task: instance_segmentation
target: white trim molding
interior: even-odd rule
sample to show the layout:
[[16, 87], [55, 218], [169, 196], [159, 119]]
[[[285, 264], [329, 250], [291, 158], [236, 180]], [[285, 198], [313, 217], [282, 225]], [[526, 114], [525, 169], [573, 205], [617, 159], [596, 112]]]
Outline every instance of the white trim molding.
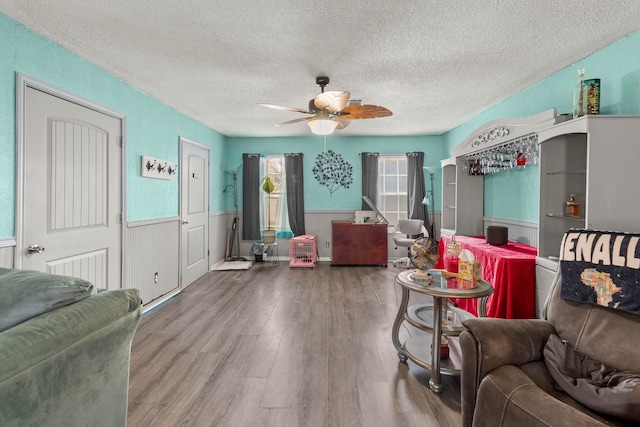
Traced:
[[11, 237], [9, 238], [4, 238], [0, 239], [0, 248], [7, 247], [15, 247], [16, 245], [16, 239], [15, 237]]

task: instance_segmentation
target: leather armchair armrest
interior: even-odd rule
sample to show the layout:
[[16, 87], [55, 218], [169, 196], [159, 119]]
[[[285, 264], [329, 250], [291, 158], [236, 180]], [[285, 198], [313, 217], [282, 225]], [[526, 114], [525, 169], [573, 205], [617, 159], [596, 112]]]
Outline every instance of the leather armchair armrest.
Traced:
[[463, 321], [467, 332], [473, 336], [478, 357], [482, 364], [481, 369], [478, 373], [483, 377], [494, 368], [507, 364], [518, 365], [541, 359], [543, 349], [549, 336], [554, 330], [553, 326], [547, 321], [538, 319], [508, 319], [486, 318], [474, 318]]
[[537, 319], [508, 319], [486, 318], [474, 318], [463, 321], [466, 330], [461, 333], [460, 340], [462, 355], [461, 390], [463, 426], [471, 426], [479, 384], [486, 374], [497, 367], [504, 365], [519, 365], [541, 359], [543, 349], [550, 334], [554, 332], [553, 326], [548, 321]]

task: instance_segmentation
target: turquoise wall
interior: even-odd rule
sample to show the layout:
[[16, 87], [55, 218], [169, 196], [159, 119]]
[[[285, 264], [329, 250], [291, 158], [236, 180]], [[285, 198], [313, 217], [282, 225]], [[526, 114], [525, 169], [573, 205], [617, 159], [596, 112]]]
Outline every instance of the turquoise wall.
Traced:
[[[15, 80], [18, 72], [125, 114], [126, 120], [127, 219], [131, 221], [174, 216], [179, 214], [179, 179], [167, 181], [140, 177], [141, 155], [148, 155], [179, 163], [179, 140], [180, 136], [210, 147], [212, 182], [223, 182], [226, 153], [226, 144], [224, 136], [174, 110], [35, 33], [0, 13], [0, 238], [14, 236], [15, 206]], [[224, 200], [212, 186], [211, 207], [212, 212], [225, 210]]]
[[[640, 30], [579, 61], [500, 103], [443, 135], [443, 139], [447, 151], [459, 144], [478, 127], [491, 120], [506, 117], [522, 117], [542, 112], [555, 107], [560, 115], [572, 113], [573, 89], [577, 81], [578, 69], [585, 68], [585, 78], [601, 78], [601, 114], [634, 115], [640, 114]], [[514, 170], [485, 177], [485, 216], [537, 222], [539, 209], [538, 196], [539, 167], [534, 165], [521, 170]]]
[[[257, 153], [263, 155], [281, 155], [288, 152], [303, 153], [305, 206], [305, 210], [361, 210], [361, 199], [362, 171], [360, 153], [364, 151], [385, 154], [402, 154], [413, 151], [421, 151], [425, 153], [424, 166], [440, 167], [440, 161], [444, 155], [442, 140], [440, 136], [352, 137], [340, 137], [338, 132], [325, 138], [320, 136], [306, 137], [271, 138], [229, 138], [228, 155], [227, 163], [229, 168], [242, 162], [242, 153]], [[321, 186], [315, 178], [312, 171], [317, 155], [326, 150], [333, 150], [353, 166], [353, 184], [347, 189], [343, 187], [331, 194], [326, 186]], [[437, 172], [435, 181], [436, 195], [435, 209], [439, 210], [440, 202], [438, 198], [441, 174]], [[426, 185], [429, 185], [428, 177], [425, 176]], [[238, 180], [241, 189], [241, 175]]]
[[[556, 107], [559, 113], [571, 112], [572, 91], [579, 68], [585, 68], [587, 77], [602, 78], [601, 113], [606, 114], [640, 114], [640, 31], [624, 38], [507, 99], [441, 136], [371, 137], [340, 137], [339, 132], [326, 138], [316, 136], [293, 138], [228, 138], [165, 105], [6, 17], [0, 13], [0, 238], [15, 236], [15, 75], [19, 72], [110, 108], [126, 115], [127, 220], [131, 221], [175, 216], [179, 214], [179, 195], [178, 180], [164, 181], [140, 177], [140, 156], [149, 155], [179, 163], [179, 136], [211, 147], [211, 212], [233, 210], [232, 192], [222, 193], [224, 186], [233, 182], [230, 174], [224, 172], [241, 163], [242, 152], [259, 153], [263, 155], [304, 152], [305, 205], [308, 210], [354, 210], [360, 207], [361, 171], [359, 152], [376, 151], [382, 154], [400, 154], [410, 151], [425, 151], [425, 166], [439, 167], [439, 160], [449, 157], [449, 150], [460, 143], [476, 128], [486, 122], [501, 117], [523, 117]], [[485, 215], [509, 219], [537, 222], [538, 202], [538, 166], [532, 166], [485, 177]], [[333, 149], [353, 165], [353, 185], [348, 189], [340, 189], [330, 196], [328, 190], [317, 183], [311, 171], [317, 154], [326, 149]], [[436, 210], [440, 209], [440, 172], [436, 176]], [[238, 183], [241, 189], [241, 172]]]

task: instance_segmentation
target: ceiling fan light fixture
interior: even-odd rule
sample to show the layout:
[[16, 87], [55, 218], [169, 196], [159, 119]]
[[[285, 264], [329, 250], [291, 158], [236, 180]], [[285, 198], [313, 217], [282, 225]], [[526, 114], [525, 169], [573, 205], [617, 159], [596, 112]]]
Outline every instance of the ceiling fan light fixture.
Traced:
[[312, 120], [307, 121], [307, 123], [312, 132], [313, 133], [319, 135], [327, 135], [332, 134], [338, 125], [338, 122], [329, 118], [317, 118]]
[[363, 105], [361, 99], [351, 101], [349, 92], [340, 90], [336, 91], [328, 91], [324, 90], [329, 81], [328, 76], [318, 76], [315, 81], [322, 89], [321, 93], [309, 101], [308, 110], [271, 104], [258, 103], [258, 105], [274, 109], [301, 113], [311, 115], [311, 117], [298, 118], [281, 123], [275, 126], [288, 125], [305, 121], [314, 135], [331, 135], [336, 129], [344, 129], [352, 120], [363, 119], [370, 119], [391, 116], [392, 112], [384, 107], [373, 105]]

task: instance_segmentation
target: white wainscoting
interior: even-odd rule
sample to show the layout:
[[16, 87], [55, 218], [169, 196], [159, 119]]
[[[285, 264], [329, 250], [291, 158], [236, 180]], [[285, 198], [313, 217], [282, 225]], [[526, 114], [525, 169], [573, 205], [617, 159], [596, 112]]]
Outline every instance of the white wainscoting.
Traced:
[[[211, 215], [210, 226], [210, 233], [210, 240], [211, 254], [210, 261], [213, 268], [223, 262], [226, 254], [227, 239], [227, 235], [231, 230], [235, 213], [233, 212], [225, 212], [227, 213]], [[236, 241], [235, 245], [239, 245], [239, 256], [248, 260], [252, 260], [255, 258], [251, 251], [252, 247], [255, 242], [254, 240], [242, 240], [242, 214], [240, 211], [236, 231]], [[278, 255], [280, 260], [284, 261], [288, 260], [288, 256], [289, 238], [275, 238], [278, 245]], [[310, 231], [309, 224], [309, 216], [306, 214], [305, 219], [306, 230], [307, 234], [317, 234]], [[237, 246], [234, 246], [232, 256], [238, 255], [238, 251]]]
[[0, 239], [0, 268], [14, 268], [15, 264], [14, 262], [14, 258], [16, 242], [16, 238], [8, 238], [4, 239]]
[[132, 222], [127, 223], [125, 239], [124, 280], [123, 287], [130, 288], [137, 288], [140, 292], [145, 305], [179, 288], [179, 277], [180, 221], [178, 217]]
[[[235, 212], [219, 212], [217, 213], [211, 213], [209, 219], [209, 258], [210, 270], [223, 262], [226, 256], [227, 234], [231, 232]], [[241, 216], [239, 222], [236, 228], [236, 239], [234, 249], [232, 255], [236, 256], [237, 245], [241, 243]], [[241, 248], [240, 255], [245, 256], [244, 254]]]
[[483, 217], [484, 230], [488, 226], [504, 226], [508, 228], [508, 239], [517, 241], [520, 243], [538, 248], [538, 224], [536, 223], [519, 221], [497, 218]]
[[[354, 220], [354, 211], [305, 211], [305, 233], [317, 236], [318, 256], [320, 262], [331, 262], [331, 220]], [[224, 215], [219, 214], [211, 216], [210, 230], [217, 230], [211, 233], [211, 241], [212, 255], [210, 259], [213, 265], [217, 265], [223, 261], [225, 253], [226, 237], [227, 229], [231, 228], [234, 214], [229, 212]], [[239, 223], [237, 228], [240, 244], [240, 256], [250, 259], [254, 259], [251, 249], [254, 241], [242, 241], [242, 215], [240, 212]], [[277, 238], [279, 259], [287, 262], [289, 255], [289, 239]], [[400, 248], [396, 250], [391, 234], [389, 236], [388, 251], [390, 260], [406, 256], [406, 248]], [[439, 239], [440, 221], [440, 212], [435, 212], [435, 222], [436, 238]], [[217, 252], [214, 253], [214, 247]], [[221, 244], [220, 249], [217, 247]]]

